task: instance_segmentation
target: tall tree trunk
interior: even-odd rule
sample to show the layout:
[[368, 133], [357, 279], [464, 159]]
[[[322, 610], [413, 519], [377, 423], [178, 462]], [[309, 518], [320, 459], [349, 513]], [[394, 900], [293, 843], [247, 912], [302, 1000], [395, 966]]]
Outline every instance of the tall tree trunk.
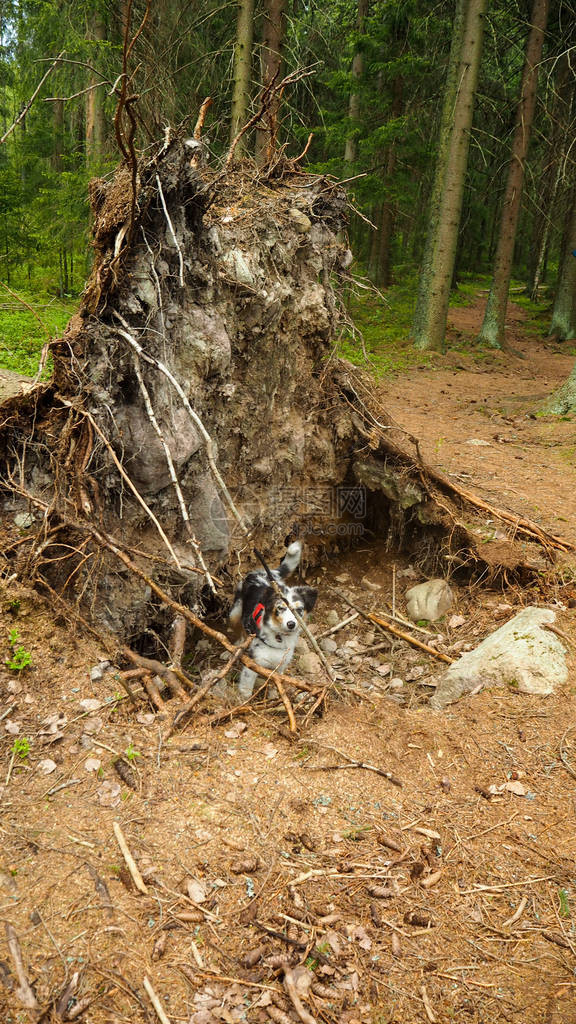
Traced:
[[[391, 248], [396, 216], [396, 204], [391, 195], [391, 183], [396, 169], [397, 159], [397, 144], [392, 140], [385, 154], [385, 185], [387, 192], [380, 214], [376, 268], [376, 283], [383, 287], [389, 287], [392, 282], [392, 267]], [[393, 96], [390, 116], [394, 119], [400, 116], [403, 104], [403, 77], [397, 76], [393, 83]]]
[[[86, 94], [85, 145], [86, 165], [90, 167], [100, 162], [103, 156], [106, 133], [105, 106], [105, 92], [101, 82], [101, 77], [92, 75], [88, 84], [92, 87]], [[103, 15], [96, 9], [89, 16], [90, 20], [87, 29], [87, 38], [96, 42], [103, 42], [106, 38], [106, 28]], [[97, 65], [97, 57], [92, 60]]]
[[563, 249], [559, 269], [550, 333], [560, 341], [576, 338], [576, 258], [573, 254], [576, 249], [576, 183], [573, 187], [566, 235], [563, 241]]
[[428, 235], [419, 282], [419, 288], [413, 328], [414, 344], [419, 349], [441, 348], [444, 343], [450, 288], [453, 274], [461, 212], [476, 89], [481, 58], [486, 0], [460, 0], [456, 11], [453, 38], [442, 117], [438, 159], [430, 206]]
[[555, 220], [554, 215], [556, 201], [565, 171], [565, 160], [568, 147], [572, 145], [571, 130], [575, 98], [573, 77], [566, 54], [563, 58], [557, 80], [551, 117], [553, 124], [549, 139], [547, 158], [548, 162], [539, 191], [539, 208], [534, 224], [533, 258], [531, 264], [531, 274], [527, 290], [532, 300], [537, 302], [540, 283], [543, 279], [551, 232]]
[[[265, 0], [263, 15], [263, 24], [261, 62], [261, 75], [262, 87], [266, 89], [275, 79], [279, 81], [282, 62], [282, 50], [285, 33], [285, 0]], [[279, 102], [279, 98], [275, 98], [268, 112], [268, 122], [266, 126], [259, 127], [256, 133], [255, 150], [256, 161], [260, 167], [266, 162], [275, 146], [278, 128], [277, 122]]]
[[478, 339], [482, 344], [501, 349], [504, 343], [507, 303], [513, 263], [514, 249], [523, 188], [524, 172], [535, 108], [538, 77], [538, 67], [541, 57], [550, 0], [534, 0], [531, 19], [531, 26], [527, 44], [520, 99], [517, 110], [507, 182], [500, 222], [500, 227], [491, 288], [486, 307], [483, 324]]
[[[254, 0], [239, 0], [238, 11], [237, 30], [234, 57], [234, 83], [231, 120], [230, 141], [232, 142], [248, 118], [248, 109], [250, 97], [252, 53], [254, 14]], [[236, 148], [236, 154], [241, 157], [246, 151], [245, 135], [239, 142]]]
[[64, 144], [64, 99], [55, 99], [53, 102], [53, 148], [51, 161], [54, 171], [59, 172], [62, 170], [62, 163]]
[[[353, 86], [350, 93], [348, 115], [350, 123], [349, 132], [346, 141], [344, 158], [347, 163], [353, 163], [357, 160], [358, 151], [357, 136], [361, 110], [360, 93], [360, 83], [364, 70], [364, 58], [361, 44], [357, 43], [352, 65]], [[359, 35], [363, 33], [368, 9], [368, 0], [358, 0], [357, 23], [356, 27]]]

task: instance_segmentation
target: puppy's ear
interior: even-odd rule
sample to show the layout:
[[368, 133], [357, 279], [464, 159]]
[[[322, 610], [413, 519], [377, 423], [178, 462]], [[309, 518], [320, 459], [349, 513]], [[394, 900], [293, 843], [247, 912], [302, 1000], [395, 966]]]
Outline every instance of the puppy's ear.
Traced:
[[294, 587], [295, 592], [302, 601], [306, 612], [311, 612], [316, 603], [318, 595], [318, 591], [312, 587], [306, 586], [300, 586], [295, 588]]

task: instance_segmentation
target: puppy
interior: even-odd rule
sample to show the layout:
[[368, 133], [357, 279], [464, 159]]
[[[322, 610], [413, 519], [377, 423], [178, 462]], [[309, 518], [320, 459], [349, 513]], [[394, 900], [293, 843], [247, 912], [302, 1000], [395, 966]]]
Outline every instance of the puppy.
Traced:
[[[250, 572], [236, 590], [234, 602], [230, 614], [230, 621], [235, 629], [243, 628], [247, 634], [255, 634], [247, 653], [263, 668], [284, 671], [292, 660], [300, 629], [293, 610], [303, 617], [313, 609], [317, 599], [317, 591], [307, 585], [288, 587], [284, 582], [300, 565], [302, 550], [300, 542], [296, 541], [289, 546], [279, 567], [270, 573], [282, 593], [282, 598], [271, 585], [264, 570]], [[244, 666], [240, 675], [238, 686], [239, 693], [243, 700], [250, 698], [258, 674]]]

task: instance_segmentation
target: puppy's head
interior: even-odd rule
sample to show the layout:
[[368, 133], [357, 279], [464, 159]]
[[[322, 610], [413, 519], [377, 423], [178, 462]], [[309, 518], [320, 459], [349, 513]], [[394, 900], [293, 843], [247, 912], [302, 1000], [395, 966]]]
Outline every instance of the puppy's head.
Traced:
[[297, 631], [298, 627], [298, 622], [294, 615], [293, 610], [304, 618], [313, 608], [317, 599], [317, 591], [309, 586], [300, 586], [289, 589], [285, 588], [286, 600], [282, 599], [274, 589], [270, 587], [264, 601], [266, 624], [278, 633], [288, 635]]

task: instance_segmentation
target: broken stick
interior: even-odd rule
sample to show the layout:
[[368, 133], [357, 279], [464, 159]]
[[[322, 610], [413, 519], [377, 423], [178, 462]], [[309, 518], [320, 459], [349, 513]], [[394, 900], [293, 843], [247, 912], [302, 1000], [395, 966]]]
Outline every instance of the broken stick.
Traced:
[[9, 952], [12, 958], [19, 985], [15, 993], [22, 1005], [29, 1009], [39, 1009], [39, 1004], [28, 980], [23, 961], [21, 949], [18, 937], [16, 932], [12, 925], [7, 922], [5, 925], [5, 929]]
[[137, 889], [143, 894], [147, 895], [148, 891], [141, 874], [131, 853], [122, 831], [118, 823], [114, 821], [113, 826], [114, 833], [119, 846], [129, 871]]

